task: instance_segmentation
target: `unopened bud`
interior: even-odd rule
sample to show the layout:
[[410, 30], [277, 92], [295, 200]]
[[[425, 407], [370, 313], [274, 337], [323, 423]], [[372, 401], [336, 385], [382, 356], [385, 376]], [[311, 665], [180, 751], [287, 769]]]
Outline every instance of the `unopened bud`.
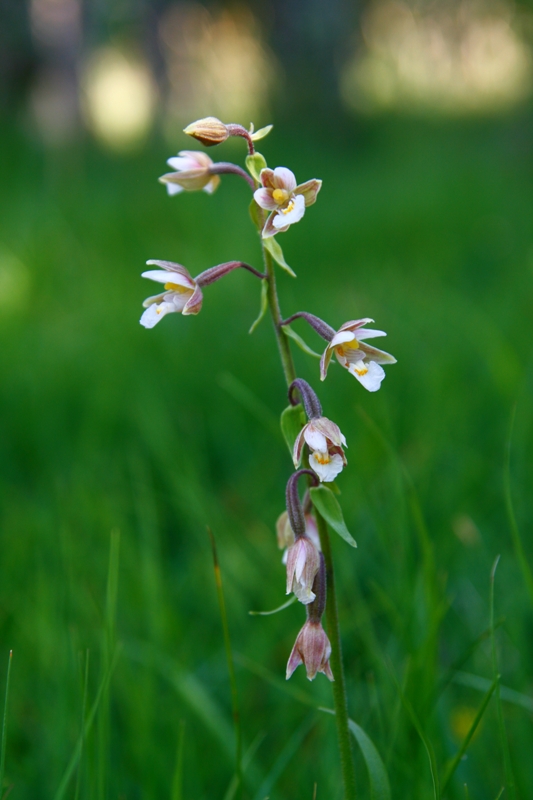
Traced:
[[213, 146], [224, 142], [230, 135], [227, 126], [218, 119], [214, 117], [207, 117], [192, 123], [184, 129], [184, 133], [198, 140], [206, 146]]

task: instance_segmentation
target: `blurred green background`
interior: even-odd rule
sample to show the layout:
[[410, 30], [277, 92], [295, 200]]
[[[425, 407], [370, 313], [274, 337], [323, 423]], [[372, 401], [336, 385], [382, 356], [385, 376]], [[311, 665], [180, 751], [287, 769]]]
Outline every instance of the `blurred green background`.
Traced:
[[[369, 316], [389, 334], [384, 347], [398, 357], [378, 394], [368, 394], [336, 366], [320, 385], [317, 362], [296, 350], [298, 373], [319, 391], [325, 414], [337, 422], [347, 437], [349, 466], [338, 479], [345, 518], [360, 547], [352, 552], [340, 539], [333, 541], [351, 715], [372, 738], [388, 769], [393, 799], [434, 796], [426, 745], [430, 741], [441, 778], [457, 752], [494, 678], [490, 636], [490, 573], [499, 554], [495, 583], [496, 652], [501, 681], [502, 723], [495, 694], [443, 798], [489, 798], [532, 798], [533, 606], [509, 516], [510, 501], [530, 561], [532, 412], [531, 304], [533, 287], [531, 58], [527, 8], [460, 4], [308, 4], [223, 5], [114, 3], [105, 8], [70, 0], [6, 4], [2, 64], [0, 267], [0, 501], [1, 505], [0, 676], [4, 686], [9, 652], [13, 650], [4, 784], [14, 798], [224, 798], [234, 770], [230, 696], [207, 524], [217, 540], [237, 668], [244, 739], [249, 758], [246, 796], [255, 800], [299, 798], [342, 798], [334, 722], [316, 707], [332, 707], [331, 687], [322, 675], [309, 685], [301, 667], [286, 685], [285, 664], [305, 614], [299, 605], [267, 618], [248, 615], [284, 602], [284, 573], [274, 531], [292, 466], [277, 423], [287, 398], [269, 320], [247, 335], [259, 307], [259, 287], [251, 275], [235, 273], [205, 291], [204, 307], [197, 319], [171, 315], [150, 332], [138, 326], [142, 300], [154, 289], [139, 277], [147, 258], [178, 260], [195, 274], [216, 263], [238, 258], [260, 267], [259, 243], [248, 218], [249, 188], [228, 176], [212, 198], [200, 193], [169, 198], [157, 180], [169, 156], [192, 145], [179, 130], [193, 118], [214, 112], [226, 121], [276, 125], [260, 148], [271, 166], [289, 165], [300, 182], [316, 176], [325, 181], [317, 204], [279, 240], [298, 280], [279, 272], [279, 288], [284, 314], [307, 309], [336, 327], [348, 319]], [[209, 152], [214, 159], [244, 161], [244, 144], [231, 141]], [[71, 763], [85, 716], [99, 700], [79, 761]], [[364, 761], [356, 754], [360, 797], [371, 797]], [[293, 326], [318, 351], [322, 343], [300, 323]]]

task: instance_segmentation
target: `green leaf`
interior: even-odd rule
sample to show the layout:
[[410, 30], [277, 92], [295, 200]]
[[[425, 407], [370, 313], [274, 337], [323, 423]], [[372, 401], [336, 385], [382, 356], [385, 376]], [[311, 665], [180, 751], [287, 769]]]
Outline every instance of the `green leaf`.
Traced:
[[282, 249], [273, 236], [262, 240], [265, 248], [279, 265], [292, 277], [296, 277], [296, 274], [288, 265], [285, 260]]
[[250, 173], [253, 178], [260, 184], [260, 173], [262, 169], [266, 168], [267, 164], [264, 157], [261, 153], [257, 152], [252, 155], [248, 155], [245, 161], [246, 167]]
[[257, 141], [264, 138], [270, 133], [273, 128], [273, 124], [270, 124], [251, 133], [251, 137], [252, 141]]
[[282, 432], [292, 457], [292, 455], [295, 441], [306, 420], [305, 414], [301, 405], [299, 404], [295, 406], [290, 405], [282, 412], [280, 422]]
[[308, 354], [319, 359], [321, 358], [321, 355], [317, 353], [309, 347], [303, 339], [295, 332], [291, 329], [290, 325], [284, 325], [282, 329], [285, 335], [294, 340], [298, 347]]
[[262, 212], [260, 208], [253, 198], [249, 207], [249, 212], [253, 223], [258, 230], [261, 231], [264, 223]]
[[362, 752], [370, 778], [371, 794], [372, 800], [390, 800], [391, 796], [390, 787], [387, 773], [380, 755], [375, 746], [363, 729], [349, 718], [348, 723], [350, 730], [354, 736]]
[[325, 485], [310, 488], [310, 495], [314, 506], [332, 529], [336, 532], [349, 544], [353, 547], [358, 547], [348, 530], [345, 523], [340, 505], [332, 491]]
[[268, 282], [265, 278], [262, 282], [261, 291], [260, 311], [258, 316], [248, 331], [251, 335], [254, 331], [265, 315], [268, 307], [268, 299], [267, 295], [268, 291]]

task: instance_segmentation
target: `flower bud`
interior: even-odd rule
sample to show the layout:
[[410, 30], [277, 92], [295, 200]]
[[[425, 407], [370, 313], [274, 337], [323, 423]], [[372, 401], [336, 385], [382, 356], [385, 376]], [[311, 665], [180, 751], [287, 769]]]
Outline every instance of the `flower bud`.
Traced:
[[224, 142], [230, 135], [227, 126], [218, 119], [214, 117], [207, 117], [192, 123], [184, 129], [184, 133], [198, 140], [206, 146], [213, 146]]
[[331, 644], [319, 620], [308, 619], [299, 633], [289, 658], [285, 677], [289, 679], [297, 667], [303, 663], [306, 669], [308, 679], [313, 680], [318, 672], [325, 674], [330, 681], [334, 680], [329, 661], [331, 653]]

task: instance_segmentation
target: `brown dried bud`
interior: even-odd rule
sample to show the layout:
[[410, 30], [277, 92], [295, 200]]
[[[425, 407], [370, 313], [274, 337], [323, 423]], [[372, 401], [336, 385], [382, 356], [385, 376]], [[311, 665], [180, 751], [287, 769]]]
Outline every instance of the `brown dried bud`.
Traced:
[[230, 135], [227, 126], [218, 119], [214, 117], [207, 117], [192, 123], [184, 129], [184, 133], [198, 140], [206, 146], [213, 146], [224, 142]]

